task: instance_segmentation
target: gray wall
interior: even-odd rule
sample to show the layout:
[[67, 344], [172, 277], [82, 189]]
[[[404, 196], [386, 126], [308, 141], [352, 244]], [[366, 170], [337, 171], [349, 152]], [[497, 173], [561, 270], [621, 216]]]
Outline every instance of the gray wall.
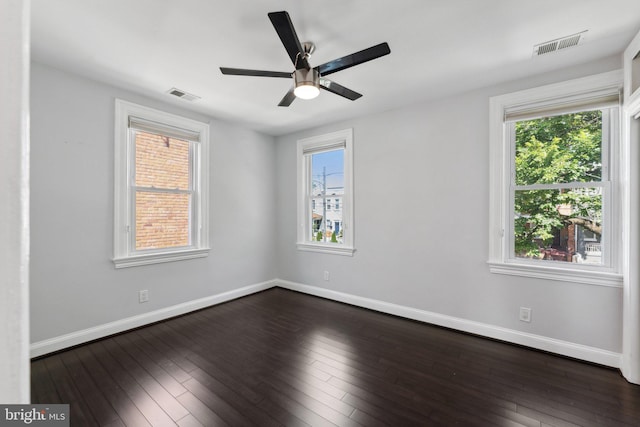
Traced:
[[[224, 122], [199, 115], [36, 63], [32, 65], [31, 98], [31, 244], [31, 343], [35, 342], [265, 281], [276, 278], [276, 255], [273, 249], [276, 233], [273, 221], [275, 214], [275, 150], [273, 138]], [[115, 270], [111, 260], [113, 248], [113, 179], [114, 101], [115, 97], [211, 123], [211, 214], [210, 239], [212, 250], [208, 258]], [[137, 303], [138, 289], [149, 289], [150, 301], [144, 304]]]
[[[32, 64], [32, 218], [31, 303], [32, 343], [276, 278], [395, 304], [620, 353], [622, 289], [491, 274], [486, 264], [488, 249], [488, 103], [491, 96], [620, 68], [619, 56], [577, 67], [426, 103], [275, 138], [139, 96], [39, 64]], [[212, 123], [211, 252], [209, 258], [117, 270], [112, 265], [113, 157], [113, 102], [116, 97]], [[354, 128], [355, 238], [357, 253], [351, 257], [296, 251], [296, 139], [347, 128]], [[518, 307], [532, 307], [534, 320], [529, 324], [518, 322]], [[150, 290], [150, 303], [137, 304], [137, 290]], [[322, 271], [331, 271], [331, 282], [323, 281]]]
[[[489, 143], [489, 97], [518, 90], [620, 68], [621, 59], [617, 56], [593, 63], [521, 81], [452, 96], [445, 99], [330, 125], [277, 138], [277, 170], [279, 237], [279, 278], [290, 281], [481, 323], [593, 347], [617, 353], [621, 352], [622, 289], [618, 288], [491, 274], [488, 267], [489, 181], [488, 161]], [[350, 127], [354, 128], [355, 256], [349, 257], [296, 251], [296, 139], [307, 137]], [[519, 306], [532, 307], [533, 322], [525, 323], [518, 320]], [[323, 281], [324, 270], [330, 271], [330, 282]]]

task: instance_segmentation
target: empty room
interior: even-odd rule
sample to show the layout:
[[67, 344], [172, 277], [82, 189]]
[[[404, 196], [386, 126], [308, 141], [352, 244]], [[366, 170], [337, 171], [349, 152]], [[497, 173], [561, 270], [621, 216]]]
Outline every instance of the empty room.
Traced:
[[5, 0], [0, 5], [3, 112], [0, 119], [0, 425], [149, 426], [640, 426], [640, 3], [636, 0], [449, 0], [349, 1], [269, 0]]

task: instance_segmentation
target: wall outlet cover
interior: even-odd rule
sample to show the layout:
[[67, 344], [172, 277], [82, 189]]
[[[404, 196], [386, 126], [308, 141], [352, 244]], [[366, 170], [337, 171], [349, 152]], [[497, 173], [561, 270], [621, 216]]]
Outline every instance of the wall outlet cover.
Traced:
[[139, 303], [149, 302], [149, 295], [148, 290], [140, 290], [139, 293]]
[[520, 307], [519, 320], [525, 322], [531, 322], [531, 308], [524, 307]]

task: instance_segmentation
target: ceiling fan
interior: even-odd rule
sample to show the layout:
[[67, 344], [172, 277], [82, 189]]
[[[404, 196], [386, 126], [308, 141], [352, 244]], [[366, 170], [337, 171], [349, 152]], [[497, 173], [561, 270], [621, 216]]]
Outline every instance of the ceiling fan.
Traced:
[[342, 57], [312, 68], [309, 64], [309, 59], [315, 48], [314, 44], [310, 42], [300, 43], [290, 17], [286, 11], [267, 13], [295, 68], [293, 72], [283, 72], [220, 67], [221, 72], [226, 75], [234, 75], [268, 77], [293, 78], [294, 84], [278, 105], [284, 107], [289, 107], [296, 97], [307, 99], [315, 98], [319, 93], [320, 88], [352, 100], [360, 98], [361, 94], [347, 88], [325, 78], [325, 76], [383, 56], [390, 53], [390, 48], [386, 42], [371, 47]]

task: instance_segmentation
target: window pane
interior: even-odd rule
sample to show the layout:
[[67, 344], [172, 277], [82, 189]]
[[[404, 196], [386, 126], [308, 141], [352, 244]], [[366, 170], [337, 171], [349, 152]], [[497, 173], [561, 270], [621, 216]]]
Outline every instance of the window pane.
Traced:
[[602, 250], [601, 246], [602, 228], [602, 187], [584, 188], [549, 190], [515, 190], [514, 240], [515, 257], [522, 258], [542, 259], [577, 263], [602, 264]]
[[319, 153], [311, 155], [312, 170], [311, 189], [312, 197], [326, 195], [344, 194], [344, 149], [339, 149], [326, 152]]
[[577, 113], [516, 122], [515, 127], [516, 134], [515, 177], [516, 185], [522, 185], [579, 182], [587, 182], [602, 181], [602, 111], [586, 111]]
[[136, 191], [136, 199], [135, 250], [166, 248], [189, 246], [190, 242], [190, 220], [189, 216], [190, 206], [190, 195], [169, 193]]
[[189, 180], [190, 157], [189, 153], [190, 143], [186, 141], [141, 131], [135, 131], [135, 187], [148, 187], [189, 190]]
[[316, 198], [312, 200], [312, 223], [310, 240], [313, 241], [343, 244], [343, 219], [342, 210], [335, 207], [335, 204], [330, 210], [329, 208], [331, 201], [335, 201], [341, 204], [342, 198], [334, 199]]
[[[338, 149], [311, 155], [312, 178], [311, 183], [311, 224], [312, 222], [310, 241], [343, 244], [343, 234], [342, 227], [343, 221], [341, 208], [344, 191], [344, 149]], [[332, 196], [331, 198], [321, 196]]]

